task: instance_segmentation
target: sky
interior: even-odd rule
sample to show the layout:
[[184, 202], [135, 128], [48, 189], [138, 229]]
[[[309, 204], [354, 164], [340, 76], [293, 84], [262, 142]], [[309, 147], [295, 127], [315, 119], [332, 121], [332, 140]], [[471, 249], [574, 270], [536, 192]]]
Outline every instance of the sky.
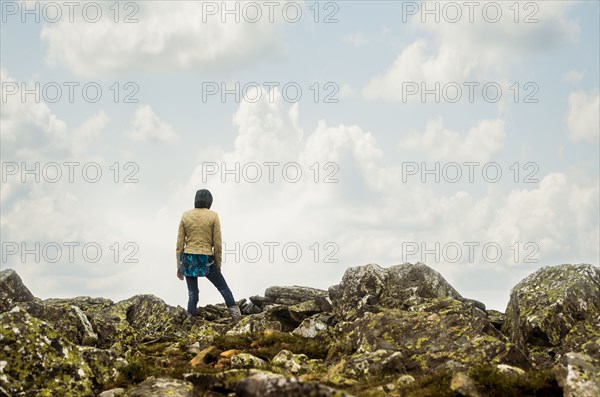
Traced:
[[[237, 300], [263, 294], [268, 286], [302, 285], [325, 289], [340, 282], [346, 268], [374, 263], [383, 267], [420, 261], [439, 271], [462, 295], [504, 312], [512, 286], [539, 267], [568, 263], [599, 264], [599, 127], [599, 1], [477, 1], [473, 2], [353, 1], [153, 1], [17, 2], [1, 0], [0, 5], [0, 122], [2, 169], [0, 230], [2, 245], [1, 269], [14, 268], [37, 297], [103, 296], [117, 301], [141, 293], [153, 294], [173, 305], [187, 305], [186, 284], [176, 278], [176, 238], [182, 213], [192, 207], [196, 189], [210, 189], [221, 223], [224, 248], [223, 273]], [[209, 280], [200, 280], [200, 305], [223, 301]]]

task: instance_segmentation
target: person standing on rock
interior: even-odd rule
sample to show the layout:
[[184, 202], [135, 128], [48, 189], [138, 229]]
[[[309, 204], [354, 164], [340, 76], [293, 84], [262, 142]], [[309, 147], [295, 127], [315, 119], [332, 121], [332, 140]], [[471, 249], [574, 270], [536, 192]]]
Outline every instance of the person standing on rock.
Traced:
[[241, 317], [240, 310], [235, 301], [232, 293], [221, 272], [222, 249], [221, 230], [218, 214], [210, 209], [213, 201], [213, 197], [209, 190], [201, 189], [196, 192], [194, 208], [184, 212], [179, 225], [176, 249], [177, 263], [177, 277], [181, 280], [185, 278], [188, 289], [188, 303], [187, 310], [190, 315], [196, 315], [196, 306], [199, 299], [198, 276], [206, 276], [222, 295], [233, 321], [237, 322]]

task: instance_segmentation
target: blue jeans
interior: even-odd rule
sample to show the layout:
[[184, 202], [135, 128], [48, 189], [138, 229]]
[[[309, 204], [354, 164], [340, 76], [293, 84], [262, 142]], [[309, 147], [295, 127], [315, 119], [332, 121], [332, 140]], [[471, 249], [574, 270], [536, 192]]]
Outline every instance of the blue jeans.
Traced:
[[[211, 267], [210, 271], [206, 276], [209, 280], [217, 289], [221, 293], [227, 307], [231, 307], [236, 305], [233, 295], [224, 278], [219, 268], [215, 263]], [[187, 310], [189, 314], [196, 315], [196, 308], [199, 298], [198, 277], [193, 277], [187, 276], [185, 277], [188, 289], [188, 305]]]

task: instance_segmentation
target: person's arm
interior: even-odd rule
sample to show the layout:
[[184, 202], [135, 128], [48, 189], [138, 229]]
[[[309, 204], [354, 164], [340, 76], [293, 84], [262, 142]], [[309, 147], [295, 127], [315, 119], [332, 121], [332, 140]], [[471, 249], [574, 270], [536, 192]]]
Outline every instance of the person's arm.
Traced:
[[184, 249], [185, 237], [185, 227], [183, 221], [183, 215], [179, 225], [177, 241], [176, 246], [176, 257], [177, 269], [180, 270], [180, 255], [183, 251]]
[[220, 221], [218, 215], [216, 215], [214, 224], [213, 225], [213, 242], [215, 262], [220, 270], [222, 262], [222, 241]]

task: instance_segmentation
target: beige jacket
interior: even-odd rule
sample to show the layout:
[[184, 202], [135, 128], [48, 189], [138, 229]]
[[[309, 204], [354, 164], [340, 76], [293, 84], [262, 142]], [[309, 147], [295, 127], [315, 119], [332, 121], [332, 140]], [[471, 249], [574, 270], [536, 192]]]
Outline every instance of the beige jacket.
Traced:
[[214, 255], [216, 265], [220, 268], [222, 256], [222, 244], [220, 223], [219, 218], [217, 213], [207, 208], [194, 208], [183, 213], [179, 226], [176, 250], [177, 265], [179, 269], [179, 257], [182, 252], [199, 254]]

